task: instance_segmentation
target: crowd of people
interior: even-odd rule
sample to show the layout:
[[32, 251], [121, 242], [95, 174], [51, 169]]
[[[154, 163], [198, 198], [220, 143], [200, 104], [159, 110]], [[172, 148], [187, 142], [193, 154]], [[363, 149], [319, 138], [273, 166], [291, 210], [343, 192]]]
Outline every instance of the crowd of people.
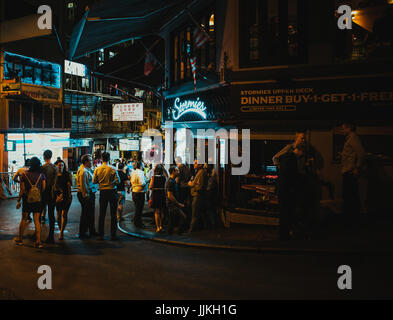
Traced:
[[[104, 240], [105, 230], [105, 220], [108, 204], [110, 211], [110, 234], [112, 242], [117, 240], [117, 222], [123, 220], [123, 212], [127, 193], [132, 193], [132, 199], [134, 203], [134, 213], [133, 222], [136, 227], [143, 228], [142, 216], [146, 203], [154, 212], [155, 231], [159, 233], [166, 232], [171, 235], [175, 230], [180, 233], [185, 232], [192, 232], [201, 228], [209, 229], [215, 227], [217, 223], [216, 211], [217, 179], [213, 166], [199, 164], [196, 160], [193, 167], [183, 164], [181, 158], [177, 156], [175, 165], [168, 170], [161, 164], [153, 165], [131, 160], [127, 161], [116, 159], [111, 166], [110, 153], [104, 152], [101, 157], [100, 161], [94, 161], [91, 155], [87, 154], [81, 157], [81, 164], [76, 174], [77, 198], [81, 207], [81, 211], [78, 238], [83, 239], [96, 237], [100, 240]], [[46, 215], [48, 216], [49, 226], [48, 236], [44, 242], [51, 244], [55, 243], [55, 222], [59, 229], [58, 240], [64, 240], [64, 232], [67, 224], [68, 214], [72, 201], [72, 175], [67, 169], [65, 162], [59, 158], [52, 164], [52, 151], [46, 150], [43, 154], [44, 164], [36, 157], [26, 160], [24, 167], [17, 170], [13, 177], [13, 181], [20, 184], [20, 191], [17, 203], [17, 209], [22, 208], [22, 216], [19, 227], [19, 235], [13, 239], [17, 245], [23, 245], [23, 236], [28, 223], [34, 221], [35, 229], [35, 246], [39, 248], [43, 246], [41, 239], [41, 224], [46, 222]], [[99, 189], [99, 207], [98, 232], [95, 221], [95, 210], [96, 194]], [[57, 214], [55, 218], [55, 209]]]
[[[110, 153], [104, 152], [99, 160], [94, 160], [90, 154], [83, 155], [76, 176], [77, 198], [81, 206], [79, 233], [79, 239], [96, 237], [103, 241], [105, 233], [105, 220], [108, 204], [110, 209], [110, 230], [111, 240], [117, 240], [117, 222], [123, 220], [123, 212], [127, 193], [131, 193], [134, 204], [133, 224], [138, 228], [144, 228], [142, 217], [146, 204], [154, 211], [155, 232], [172, 234], [174, 231], [190, 233], [201, 229], [211, 229], [217, 227], [218, 184], [214, 166], [195, 162], [192, 167], [183, 163], [181, 157], [176, 157], [174, 165], [167, 170], [160, 162], [154, 166], [135, 160], [115, 160], [111, 166]], [[322, 185], [330, 186], [328, 181], [324, 181], [321, 174], [324, 165], [322, 156], [307, 140], [304, 132], [298, 132], [294, 141], [279, 152], [273, 158], [273, 163], [279, 167], [278, 195], [280, 206], [280, 240], [288, 240], [295, 234], [311, 235], [318, 222], [318, 217]], [[36, 157], [26, 160], [25, 166], [15, 171], [13, 181], [20, 184], [20, 191], [16, 209], [22, 208], [22, 216], [19, 227], [19, 235], [13, 239], [17, 245], [22, 245], [24, 232], [28, 222], [34, 221], [36, 241], [35, 246], [42, 247], [41, 238], [41, 223], [45, 223], [47, 213], [49, 222], [49, 232], [45, 243], [55, 243], [54, 233], [56, 220], [59, 228], [58, 240], [63, 240], [68, 218], [68, 214], [72, 201], [72, 176], [63, 160], [59, 158], [52, 164], [52, 151], [46, 150], [43, 154], [44, 164]], [[341, 155], [343, 182], [344, 217], [347, 225], [353, 224], [360, 215], [360, 202], [358, 179], [363, 164], [364, 150], [352, 124], [343, 124], [342, 128], [346, 138]], [[96, 194], [99, 189], [99, 209], [98, 232], [95, 221]]]

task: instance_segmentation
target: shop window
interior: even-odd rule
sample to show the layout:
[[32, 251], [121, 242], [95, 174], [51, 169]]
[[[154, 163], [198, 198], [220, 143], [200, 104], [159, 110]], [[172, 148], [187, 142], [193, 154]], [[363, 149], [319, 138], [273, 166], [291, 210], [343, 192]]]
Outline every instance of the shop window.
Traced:
[[19, 128], [21, 127], [20, 123], [20, 119], [21, 109], [20, 103], [14, 101], [10, 101], [9, 99], [8, 109], [9, 121], [9, 128]]
[[62, 128], [63, 126], [62, 120], [63, 120], [62, 112], [62, 108], [54, 108], [54, 127], [57, 128]]
[[305, 13], [305, 2], [298, 0], [251, 0], [243, 3], [239, 11], [239, 37], [239, 47], [240, 63], [242, 67], [254, 67], [268, 65], [295, 64], [305, 62], [306, 56], [306, 43], [304, 33], [306, 29], [304, 25], [306, 20]]
[[42, 104], [38, 103], [34, 103], [36, 104], [33, 104], [33, 118], [34, 128], [43, 128], [43, 108]]
[[276, 190], [278, 178], [278, 168], [273, 164], [272, 160], [273, 156], [277, 153], [291, 141], [284, 140], [251, 140], [250, 143], [251, 152], [250, 165], [250, 170], [247, 175], [230, 178], [237, 181], [229, 186], [231, 200], [234, 199], [237, 207], [249, 209], [272, 209], [272, 204], [277, 200], [276, 195]]
[[53, 128], [53, 110], [50, 105], [44, 105], [44, 128]]
[[196, 25], [191, 22], [174, 33], [172, 37], [172, 79], [175, 84], [189, 81], [193, 81], [193, 78], [190, 61], [190, 57], [196, 57], [197, 73], [197, 78], [201, 76], [201, 75], [205, 77], [210, 73], [214, 73], [216, 68], [216, 40], [215, 17], [214, 11], [210, 11], [210, 13], [199, 17], [197, 20], [202, 29], [208, 34], [209, 40], [198, 48], [195, 44], [194, 34], [197, 29]]
[[23, 102], [22, 105], [22, 127], [27, 128], [32, 128], [32, 103], [28, 102]]

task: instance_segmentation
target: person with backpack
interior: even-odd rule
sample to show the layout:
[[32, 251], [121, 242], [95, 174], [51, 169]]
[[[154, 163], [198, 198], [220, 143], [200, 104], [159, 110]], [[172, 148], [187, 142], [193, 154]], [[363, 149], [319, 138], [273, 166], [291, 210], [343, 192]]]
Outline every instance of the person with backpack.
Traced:
[[[56, 202], [55, 190], [58, 173], [58, 167], [51, 163], [52, 151], [46, 150], [43, 155], [45, 163], [42, 167], [42, 170], [46, 177], [46, 188], [43, 194], [42, 200], [44, 205], [43, 209], [47, 207], [48, 216], [49, 220], [49, 233], [47, 238], [45, 242], [48, 243], [55, 243], [54, 238], [55, 217], [54, 214]], [[42, 216], [41, 221], [44, 219]]]
[[41, 237], [40, 215], [42, 211], [42, 195], [46, 187], [46, 176], [42, 171], [41, 162], [37, 157], [33, 157], [30, 161], [30, 169], [26, 172], [22, 173], [20, 178], [21, 188], [20, 193], [22, 196], [22, 216], [19, 228], [19, 236], [14, 238], [14, 242], [18, 245], [23, 245], [23, 236], [27, 222], [27, 218], [31, 212], [32, 213], [35, 226], [35, 230], [36, 238], [35, 247], [42, 248]]

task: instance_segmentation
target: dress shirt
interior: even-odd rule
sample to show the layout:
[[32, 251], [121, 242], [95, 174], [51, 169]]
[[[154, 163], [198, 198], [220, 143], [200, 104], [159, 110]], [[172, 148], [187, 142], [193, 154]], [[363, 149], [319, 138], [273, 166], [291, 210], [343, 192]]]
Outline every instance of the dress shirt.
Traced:
[[120, 181], [120, 179], [117, 172], [115, 168], [111, 166], [104, 162], [101, 166], [95, 169], [93, 177], [93, 183], [98, 184], [99, 184], [99, 188], [101, 191], [104, 190], [115, 190], [117, 185]]
[[131, 176], [132, 192], [144, 192], [145, 188], [146, 182], [145, 176], [143, 171], [139, 169], [135, 169]]
[[354, 132], [351, 132], [347, 135], [346, 139], [341, 156], [342, 168], [341, 172], [343, 173], [350, 172], [356, 168], [360, 168], [363, 162], [365, 153], [364, 149], [358, 136]]
[[86, 167], [82, 164], [78, 170], [76, 177], [76, 183], [78, 191], [79, 192], [81, 193], [83, 198], [86, 198], [89, 194], [94, 193], [97, 191], [97, 187], [93, 182], [93, 172], [91, 169]]

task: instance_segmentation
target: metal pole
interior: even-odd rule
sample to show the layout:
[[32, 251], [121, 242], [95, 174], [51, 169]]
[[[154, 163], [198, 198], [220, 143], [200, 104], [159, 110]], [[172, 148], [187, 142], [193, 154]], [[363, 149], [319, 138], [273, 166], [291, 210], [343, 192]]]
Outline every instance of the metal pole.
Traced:
[[25, 136], [25, 129], [23, 125], [23, 140], [24, 152], [23, 157], [24, 155], [24, 162], [26, 162], [26, 151]]

